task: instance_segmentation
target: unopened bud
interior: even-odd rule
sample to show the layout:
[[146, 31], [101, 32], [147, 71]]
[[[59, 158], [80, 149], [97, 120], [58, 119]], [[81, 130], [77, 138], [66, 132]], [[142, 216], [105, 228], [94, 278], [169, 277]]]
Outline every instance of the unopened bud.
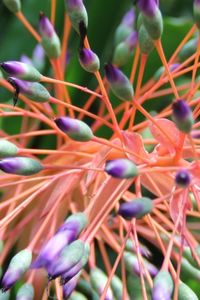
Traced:
[[[122, 300], [123, 298], [123, 284], [119, 277], [115, 275], [112, 278], [111, 282], [111, 286], [114, 296], [116, 300]], [[125, 296], [127, 297], [123, 300], [128, 300], [130, 299], [128, 295]]]
[[25, 157], [14, 157], [10, 158], [6, 158], [2, 160], [0, 160], [0, 170], [4, 171], [6, 173], [21, 175], [26, 176], [35, 174], [40, 172], [43, 168], [41, 164], [37, 161], [31, 158]]
[[[108, 278], [104, 272], [98, 268], [96, 267], [97, 268], [92, 268], [90, 274], [90, 278], [92, 286], [96, 292], [97, 292], [99, 296], [101, 296], [108, 280]], [[110, 287], [108, 287], [107, 292], [105, 296], [105, 299], [108, 300], [113, 300], [114, 298], [112, 291]]]
[[179, 58], [181, 62], [183, 62], [188, 58], [191, 56], [196, 52], [197, 46], [198, 41], [196, 37], [190, 40], [183, 46], [178, 55]]
[[135, 12], [133, 8], [132, 8], [128, 11], [127, 11], [122, 20], [120, 24], [117, 28], [115, 32], [115, 45], [117, 45], [125, 40], [131, 33], [133, 29], [135, 20]]
[[16, 155], [18, 151], [18, 149], [16, 145], [12, 143], [7, 140], [3, 139], [0, 139], [0, 158], [11, 157]]
[[116, 178], [122, 178], [120, 179], [131, 178], [136, 177], [138, 174], [138, 170], [135, 164], [130, 160], [125, 158], [120, 158], [122, 159], [116, 159], [107, 161], [105, 167], [105, 172], [110, 175]]
[[100, 66], [100, 62], [98, 56], [92, 51], [90, 49], [82, 48], [79, 52], [79, 61], [83, 69], [87, 71], [87, 72], [94, 73], [98, 71]]
[[0, 300], [9, 300], [10, 298], [10, 291], [8, 291], [4, 292], [0, 290]]
[[59, 57], [61, 50], [60, 41], [57, 34], [56, 33], [53, 26], [48, 18], [41, 12], [40, 15], [39, 26], [39, 30], [42, 38], [41, 43], [47, 55], [50, 59], [53, 59]]
[[93, 135], [92, 131], [88, 125], [82, 121], [77, 119], [73, 119], [69, 117], [61, 117], [54, 120], [59, 129], [66, 133], [71, 139], [82, 142], [91, 140], [93, 137]]
[[159, 299], [166, 300], [170, 300], [171, 298], [174, 286], [172, 278], [169, 272], [167, 271], [160, 271], [156, 276], [154, 279], [153, 284], [152, 296], [152, 300], [161, 300]]
[[50, 264], [47, 268], [48, 274], [50, 279], [54, 279], [59, 276], [60, 276], [69, 271], [74, 267], [80, 262], [85, 251], [85, 243], [79, 240], [76, 240], [69, 245], [64, 248], [58, 258], [50, 263]]
[[[153, 78], [156, 82], [161, 76], [164, 72], [165, 71], [165, 67], [163, 66], [162, 66], [154, 73]], [[169, 66], [169, 70], [172, 72], [181, 65], [177, 63], [175, 64], [173, 64]]]
[[68, 299], [74, 290], [78, 282], [79, 278], [81, 274], [81, 272], [79, 272], [79, 273], [70, 279], [67, 283], [63, 285], [63, 297], [64, 299]]
[[181, 263], [181, 272], [187, 276], [189, 276], [189, 278], [199, 281], [200, 279], [200, 270], [190, 264], [190, 263], [187, 259], [183, 257]]
[[69, 299], [72, 300], [87, 300], [87, 299], [82, 293], [75, 291], [71, 294], [71, 295]]
[[13, 13], [16, 13], [21, 11], [21, 1], [19, 0], [3, 0], [4, 5]]
[[34, 296], [34, 289], [32, 285], [28, 283], [24, 284], [23, 284], [18, 291], [16, 296], [16, 300], [33, 300]]
[[123, 72], [113, 65], [111, 64], [106, 64], [105, 67], [106, 79], [107, 79], [111, 89], [115, 96], [121, 100], [125, 101], [129, 101], [133, 100], [134, 92], [133, 88], [129, 80], [123, 73]]
[[[138, 261], [137, 256], [129, 252], [125, 251], [124, 254], [124, 258], [126, 269], [133, 274], [140, 276], [140, 267]], [[144, 265], [149, 272], [152, 277], [155, 277], [157, 275], [158, 271], [156, 267], [148, 261], [147, 260], [143, 258], [143, 261]]]
[[63, 249], [66, 246], [75, 240], [86, 225], [87, 223], [87, 218], [85, 214], [83, 213], [76, 213], [67, 218], [65, 222], [59, 227], [56, 233], [44, 246], [40, 252], [38, 256], [32, 265], [32, 268], [39, 268], [43, 267], [48, 268], [52, 261], [56, 260]]
[[0, 64], [1, 68], [10, 75], [21, 79], [29, 81], [33, 81], [37, 82], [40, 81], [42, 76], [36, 68], [31, 65], [16, 61], [7, 61], [9, 62], [4, 62]]
[[114, 53], [113, 59], [113, 63], [116, 65], [121, 66], [127, 63], [129, 59], [130, 58], [134, 48], [136, 46], [138, 38], [138, 36], [137, 32], [132, 32], [126, 39], [116, 46]]
[[138, 36], [140, 49], [142, 54], [148, 55], [153, 50], [154, 46], [153, 40], [152, 39], [148, 33], [144, 25], [142, 24], [139, 29]]
[[138, 3], [138, 5], [142, 14], [142, 21], [149, 35], [153, 40], [157, 40], [161, 37], [163, 30], [163, 21], [162, 16], [157, 3], [155, 0], [139, 0]]
[[185, 101], [181, 99], [180, 99], [175, 102], [174, 102], [172, 106], [173, 116], [173, 120], [179, 130], [185, 133], [190, 133], [191, 130], [194, 123], [194, 121], [191, 109]]
[[181, 300], [198, 300], [199, 298], [197, 296], [189, 286], [182, 282], [179, 285], [178, 295], [178, 299]]
[[2, 290], [5, 291], [6, 291], [14, 285], [16, 281], [20, 279], [23, 275], [29, 268], [31, 263], [32, 258], [32, 254], [31, 250], [27, 249], [24, 249], [16, 254], [11, 260], [10, 262], [7, 270], [3, 277], [2, 282]]
[[193, 7], [193, 12], [195, 21], [198, 28], [199, 30], [200, 28], [200, 1], [198, 0], [194, 0]]
[[[139, 253], [143, 256], [148, 258], [152, 256], [152, 254], [149, 249], [145, 246], [141, 244], [139, 246]], [[131, 239], [128, 239], [126, 243], [125, 248], [126, 250], [131, 252], [133, 252], [131, 251], [136, 252], [136, 248]]]
[[8, 81], [17, 91], [17, 92], [27, 97], [33, 101], [38, 102], [47, 102], [50, 98], [51, 96], [48, 91], [44, 86], [39, 83], [35, 82], [31, 82], [25, 81], [12, 77], [11, 77], [7, 79], [9, 80]]
[[89, 244], [85, 244], [84, 247], [84, 251], [82, 257], [78, 263], [72, 268], [68, 271], [64, 273], [61, 277], [61, 283], [62, 285], [69, 281], [70, 280], [80, 272], [84, 267], [87, 263], [89, 258], [90, 251], [90, 247]]
[[176, 173], [175, 178], [175, 180], [176, 184], [184, 188], [185, 187], [186, 187], [190, 184], [191, 180], [191, 176], [188, 170], [184, 169], [180, 170]]
[[72, 24], [73, 27], [80, 35], [79, 26], [82, 21], [86, 29], [88, 25], [88, 17], [87, 12], [82, 0], [65, 0], [65, 4], [67, 13], [68, 14]]
[[151, 199], [143, 197], [144, 198], [137, 198], [129, 202], [124, 203], [120, 205], [118, 212], [119, 215], [128, 220], [130, 220], [133, 218], [139, 219], [143, 217], [145, 215], [151, 212], [153, 208], [153, 202]]

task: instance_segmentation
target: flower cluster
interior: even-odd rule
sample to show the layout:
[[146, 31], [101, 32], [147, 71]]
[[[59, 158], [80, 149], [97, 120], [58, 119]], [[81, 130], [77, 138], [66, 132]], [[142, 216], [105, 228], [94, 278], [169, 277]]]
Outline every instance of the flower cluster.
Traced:
[[[17, 300], [46, 299], [51, 296], [60, 299], [94, 299], [121, 300], [142, 299], [165, 300], [198, 299], [198, 290], [193, 285], [200, 279], [200, 238], [199, 231], [200, 203], [199, 124], [200, 106], [198, 73], [199, 69], [200, 43], [199, 35], [200, 21], [200, 1], [193, 0], [193, 23], [179, 44], [171, 40], [174, 52], [170, 58], [166, 57], [162, 39], [166, 23], [157, 0], [136, 0], [127, 10], [115, 30], [110, 55], [96, 54], [90, 46], [90, 11], [82, 0], [63, 0], [64, 13], [57, 0], [52, 0], [50, 4], [50, 17], [40, 10], [37, 30], [24, 15], [24, 3], [19, 0], [2, 0], [4, 4], [17, 20], [37, 42], [32, 55], [16, 57], [1, 62], [0, 86], [12, 94], [13, 102], [0, 102], [0, 193], [0, 267], [0, 299], [9, 299], [11, 289], [15, 289]], [[159, 62], [157, 70], [147, 68], [156, 55]], [[8, 120], [14, 125], [14, 132], [9, 131]], [[84, 83], [79, 83], [81, 71], [84, 75]], [[62, 18], [58, 19], [57, 8], [63, 13]], [[74, 72], [78, 82], [72, 82]], [[64, 21], [62, 34], [59, 26]], [[191, 286], [188, 277], [193, 281]], [[144, 73], [148, 70], [149, 77]]]

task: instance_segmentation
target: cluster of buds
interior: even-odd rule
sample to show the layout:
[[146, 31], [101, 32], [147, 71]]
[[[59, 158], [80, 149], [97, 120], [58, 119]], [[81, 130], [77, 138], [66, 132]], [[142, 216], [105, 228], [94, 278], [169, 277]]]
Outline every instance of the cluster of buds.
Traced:
[[[3, 200], [1, 204], [3, 218], [0, 222], [0, 251], [3, 261], [17, 240], [18, 253], [13, 256], [6, 270], [2, 272], [0, 299], [10, 299], [10, 290], [18, 280], [26, 279], [16, 293], [16, 300], [32, 300], [38, 297], [34, 281], [46, 272], [48, 285], [55, 285], [55, 292], [59, 299], [82, 300], [90, 299], [123, 300], [137, 299], [137, 295], [131, 280], [141, 288], [138, 299], [147, 299], [151, 295], [152, 300], [188, 299], [197, 300], [196, 293], [184, 282], [184, 273], [199, 282], [200, 253], [198, 229], [196, 219], [199, 215], [199, 149], [194, 137], [199, 138], [198, 125], [194, 122], [199, 116], [199, 103], [196, 97], [199, 86], [197, 74], [200, 49], [199, 36], [191, 38], [196, 28], [200, 29], [200, 0], [194, 0], [193, 10], [196, 27], [192, 28], [168, 63], [162, 46], [163, 20], [158, 0], [137, 0], [123, 17], [115, 32], [114, 45], [111, 57], [104, 66], [104, 78], [100, 75], [101, 67], [99, 56], [90, 48], [88, 37], [88, 15], [83, 0], [64, 0], [65, 11], [63, 39], [58, 36], [55, 24], [57, 2], [52, 0], [50, 18], [40, 11], [38, 33], [23, 15], [20, 0], [3, 0], [4, 4], [25, 26], [38, 42], [31, 59], [24, 55], [19, 62], [14, 60], [2, 62], [0, 68], [9, 76], [6, 81], [0, 73], [0, 84], [9, 90], [11, 85], [14, 90], [14, 107], [20, 97], [25, 103], [13, 108], [13, 115], [25, 117], [21, 123], [21, 133], [11, 138], [17, 138], [16, 142], [12, 143], [3, 128], [0, 143], [0, 170], [2, 174]], [[65, 81], [65, 66], [69, 34], [72, 27], [79, 44], [77, 60], [82, 68], [97, 80], [96, 92], [85, 87]], [[173, 94], [170, 105], [155, 117], [143, 107], [143, 102], [168, 94]], [[55, 134], [56, 140], [51, 144], [57, 149], [26, 149], [31, 136], [38, 136]], [[154, 72], [151, 79], [143, 85], [143, 76], [149, 55], [153, 49], [157, 51], [163, 65]], [[91, 95], [83, 107], [78, 106], [65, 86], [71, 86]], [[175, 78], [188, 70], [192, 72], [192, 84], [176, 88]], [[46, 70], [46, 59], [50, 62], [55, 79], [42, 75]], [[10, 116], [9, 106], [0, 103], [0, 116]], [[106, 125], [114, 132], [107, 133], [111, 140], [98, 137]], [[133, 58], [132, 69], [129, 77], [123, 67]], [[109, 99], [110, 91], [121, 101], [119, 107]], [[137, 110], [147, 119], [137, 125]], [[98, 113], [90, 107], [98, 95]], [[154, 247], [160, 250], [159, 258], [163, 263], [155, 258]], [[194, 67], [186, 67], [191, 61], [190, 55], [194, 60]], [[1, 239], [10, 239], [5, 247]], [[46, 155], [35, 160], [34, 154]], [[27, 247], [27, 232], [31, 235]], [[169, 83], [170, 87], [158, 90]], [[113, 266], [110, 261], [116, 256]], [[99, 260], [101, 254], [104, 267]], [[193, 112], [191, 107], [197, 105]], [[46, 88], [42, 83], [49, 84]], [[28, 119], [34, 118], [35, 123]], [[87, 118], [95, 119], [89, 122]], [[67, 219], [61, 224], [67, 214]]]

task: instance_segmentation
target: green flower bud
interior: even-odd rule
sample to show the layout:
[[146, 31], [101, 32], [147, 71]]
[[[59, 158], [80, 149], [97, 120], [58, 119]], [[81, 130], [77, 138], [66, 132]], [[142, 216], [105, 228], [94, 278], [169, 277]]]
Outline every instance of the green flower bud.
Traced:
[[4, 292], [3, 293], [0, 289], [0, 300], [9, 300], [10, 298], [10, 291]]
[[87, 298], [82, 294], [80, 292], [74, 291], [70, 297], [69, 300], [87, 300]]
[[105, 64], [105, 69], [106, 77], [109, 83], [110, 87], [112, 91], [115, 95], [117, 97], [121, 100], [125, 101], [129, 101], [133, 100], [134, 92], [133, 88], [129, 80], [123, 73], [123, 72], [113, 65], [111, 64], [107, 64], [106, 66]]
[[68, 14], [72, 24], [73, 28], [80, 34], [79, 26], [82, 21], [86, 29], [88, 25], [88, 17], [86, 9], [82, 1], [83, 0], [65, 0], [65, 4], [67, 13]]
[[[0, 139], [0, 158], [11, 157], [17, 155], [18, 149], [18, 147], [14, 144], [10, 142], [9, 141], [4, 139]], [[0, 242], [1, 244], [1, 240]], [[1, 245], [0, 247], [1, 249]]]
[[[90, 278], [92, 286], [96, 292], [97, 292], [100, 297], [106, 285], [108, 278], [104, 272], [98, 268], [92, 268], [90, 274]], [[113, 299], [113, 295], [112, 291], [109, 286], [108, 290], [107, 288], [106, 298], [104, 299], [109, 299], [109, 300]]]
[[53, 59], [59, 57], [61, 50], [60, 41], [57, 34], [56, 33], [53, 26], [48, 18], [42, 13], [40, 13], [39, 28], [39, 30], [41, 34], [42, 39], [41, 43], [47, 55], [50, 59]]
[[151, 16], [142, 14], [142, 18], [143, 24], [145, 27], [148, 33], [152, 40], [157, 40], [161, 37], [163, 30], [163, 22], [162, 15], [158, 7], [156, 10], [156, 12], [154, 16]]
[[197, 296], [190, 287], [185, 284], [186, 283], [181, 282], [179, 285], [178, 295], [178, 299], [181, 300], [198, 300], [198, 297]]
[[171, 299], [171, 294], [172, 296], [174, 286], [172, 278], [169, 272], [165, 271], [161, 271], [155, 276], [153, 284], [154, 282], [152, 293], [152, 300], [160, 300], [158, 299], [166, 300]]
[[33, 159], [26, 157], [13, 157], [11, 158], [6, 158], [0, 161], [0, 170], [4, 171], [6, 173], [21, 175], [26, 176], [38, 173], [39, 172], [43, 169], [42, 165], [37, 161]]
[[193, 12], [195, 21], [198, 28], [199, 30], [200, 28], [200, 1], [198, 0], [194, 0], [193, 7]]
[[[116, 300], [122, 300], [123, 298], [123, 284], [122, 282], [118, 276], [114, 275], [111, 281], [111, 285], [114, 296]], [[130, 299], [128, 295], [127, 295], [126, 299], [123, 300], [128, 300]]]
[[146, 55], [150, 54], [150, 53], [153, 49], [154, 48], [154, 44], [152, 39], [148, 33], [144, 25], [142, 24], [140, 27], [138, 34], [138, 37], [140, 49], [142, 54], [146, 54]]
[[199, 282], [200, 278], [200, 270], [191, 265], [189, 261], [183, 257], [182, 259], [181, 266], [181, 273], [184, 274], [192, 279], [198, 280]]
[[19, 0], [3, 0], [4, 5], [13, 13], [17, 13], [17, 12], [21, 11], [21, 1]]
[[16, 300], [32, 300], [34, 297], [34, 289], [32, 285], [28, 283], [24, 284], [23, 284], [18, 291], [16, 296]]
[[197, 39], [196, 37], [190, 40], [183, 46], [178, 55], [179, 58], [181, 62], [185, 62], [184, 61], [195, 53], [197, 48]]

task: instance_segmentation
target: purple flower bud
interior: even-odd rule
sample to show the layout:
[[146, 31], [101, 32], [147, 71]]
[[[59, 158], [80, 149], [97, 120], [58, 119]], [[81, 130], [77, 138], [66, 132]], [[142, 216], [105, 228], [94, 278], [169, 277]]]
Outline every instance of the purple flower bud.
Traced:
[[39, 28], [40, 34], [44, 37], [48, 38], [52, 38], [54, 34], [55, 31], [53, 26], [50, 21], [45, 15], [43, 12], [40, 12], [39, 21]]
[[[100, 296], [101, 296], [108, 280], [108, 278], [104, 272], [98, 268], [92, 268], [90, 274], [90, 276], [91, 284], [94, 289], [98, 294]], [[106, 294], [104, 299], [107, 300], [113, 300], [114, 298], [111, 288], [109, 287]]]
[[23, 284], [17, 292], [16, 299], [17, 300], [32, 300], [34, 297], [34, 289], [32, 285], [28, 283], [24, 284]]
[[31, 267], [34, 268], [39, 268], [43, 267], [48, 268], [49, 264], [56, 259], [65, 246], [69, 244], [71, 242], [76, 238], [76, 236], [73, 231], [74, 230], [65, 230], [67, 231], [62, 231], [53, 236], [42, 249], [40, 253], [36, 259], [33, 263]]
[[40, 83], [34, 82], [23, 81], [19, 79], [13, 77], [9, 77], [8, 80], [8, 81], [17, 91], [17, 92], [22, 94], [23, 95], [36, 102], [47, 102], [50, 98], [51, 96], [46, 88], [42, 85]]
[[[153, 76], [154, 80], [157, 81], [161, 76], [164, 72], [165, 71], [165, 67], [163, 66], [161, 66], [155, 73]], [[172, 72], [177, 69], [180, 65], [181, 64], [176, 63], [174, 64], [173, 64], [169, 66], [169, 70]]]
[[134, 8], [131, 8], [131, 9], [127, 11], [125, 15], [123, 16], [121, 24], [131, 27], [133, 27], [135, 20], [135, 12]]
[[181, 170], [176, 173], [175, 180], [176, 184], [182, 187], [186, 187], [190, 184], [191, 180], [191, 178], [190, 173], [185, 169], [183, 169]]
[[88, 219], [87, 221], [87, 216], [83, 213], [79, 212], [81, 213], [77, 213], [73, 214], [67, 218], [65, 222], [61, 225], [57, 231], [57, 233], [63, 231], [70, 230], [74, 232], [75, 240], [80, 233], [85, 227], [87, 225]]
[[60, 41], [55, 31], [53, 26], [50, 21], [44, 14], [42, 11], [40, 14], [39, 27], [39, 29], [42, 39], [41, 43], [45, 51], [49, 58], [52, 58], [50, 59], [56, 58], [60, 55], [61, 51]]
[[21, 11], [21, 1], [19, 0], [3, 0], [4, 5], [13, 13], [16, 13]]
[[3, 139], [0, 139], [0, 158], [9, 157], [11, 157], [17, 155], [18, 151], [18, 149], [15, 144], [12, 143], [7, 140]]
[[158, 8], [157, 1], [153, 0], [138, 0], [138, 6], [141, 12], [145, 15], [152, 17], [156, 15], [157, 9]]
[[33, 66], [21, 62], [15, 61], [7, 61], [9, 62], [4, 62], [0, 64], [1, 68], [10, 75], [15, 77], [20, 78], [24, 80], [33, 81], [40, 81], [42, 76]]
[[72, 278], [65, 284], [63, 286], [63, 297], [64, 299], [68, 299], [70, 295], [71, 295], [75, 288], [78, 282], [81, 272], [80, 272]]
[[151, 199], [143, 197], [144, 198], [137, 198], [129, 202], [124, 203], [120, 205], [118, 212], [119, 215], [128, 220], [131, 220], [132, 218], [136, 218], [138, 219], [151, 212], [153, 208], [153, 202]]
[[189, 133], [192, 129], [192, 127], [194, 123], [192, 112], [190, 108], [187, 103], [184, 100], [180, 99], [173, 103], [172, 107], [173, 115], [173, 119], [176, 125], [179, 130], [185, 133]]
[[139, 29], [138, 38], [141, 54], [142, 53], [146, 55], [149, 55], [152, 50], [153, 50], [154, 46], [154, 44], [152, 39], [146, 29], [144, 25], [142, 24]]
[[135, 18], [135, 12], [133, 8], [132, 8], [128, 11], [127, 11], [118, 27], [117, 28], [115, 34], [115, 45], [117, 45], [122, 42], [124, 42], [126, 38], [130, 35], [133, 30], [134, 26]]
[[[140, 244], [139, 249], [140, 254], [143, 256], [148, 258], [152, 256], [152, 254], [148, 248], [144, 245]], [[131, 252], [133, 252], [131, 251], [136, 252], [136, 248], [131, 239], [128, 239], [126, 243], [126, 247], [125, 245], [126, 250]]]
[[45, 62], [45, 53], [43, 48], [41, 44], [37, 44], [35, 48], [34, 49], [32, 57], [32, 62], [35, 67], [39, 70], [42, 70], [44, 66]]
[[79, 26], [82, 21], [86, 29], [88, 25], [88, 17], [87, 12], [82, 0], [65, 0], [65, 4], [67, 13], [68, 14], [72, 24], [73, 28], [80, 34]]
[[138, 0], [138, 5], [141, 12], [142, 17], [141, 20], [150, 37], [154, 40], [158, 40], [161, 36], [163, 31], [163, 21], [161, 13], [158, 7], [157, 1], [153, 0]]
[[82, 121], [68, 117], [61, 117], [54, 120], [59, 129], [66, 133], [71, 139], [78, 141], [88, 141], [92, 139], [93, 138], [93, 134], [90, 128], [87, 124]]
[[113, 63], [117, 65], [117, 66], [121, 66], [127, 63], [136, 45], [138, 40], [138, 36], [137, 32], [131, 32], [131, 33], [126, 39], [126, 40], [117, 45], [117, 46], [115, 49], [113, 59]]
[[57, 259], [60, 253], [63, 249], [66, 246], [75, 240], [86, 225], [87, 223], [87, 219], [85, 214], [83, 213], [76, 213], [67, 218], [67, 219], [59, 228], [56, 233], [44, 246], [40, 252], [40, 253], [32, 265], [32, 268], [39, 268], [43, 267], [48, 268], [51, 262]]
[[59, 276], [60, 276], [69, 271], [73, 268], [80, 262], [85, 251], [85, 243], [80, 240], [76, 240], [69, 245], [65, 247], [62, 251], [60, 255], [57, 259], [52, 261], [48, 266], [47, 269], [49, 277], [50, 280], [54, 279]]
[[5, 291], [6, 291], [14, 285], [16, 281], [20, 279], [25, 272], [29, 269], [31, 262], [32, 258], [32, 254], [31, 250], [27, 249], [24, 249], [16, 254], [11, 260], [7, 270], [3, 277], [2, 282], [2, 290]]
[[94, 73], [98, 71], [100, 66], [100, 64], [98, 56], [92, 51], [90, 49], [82, 48], [79, 52], [79, 61], [84, 70], [86, 70], [88, 72]]
[[31, 59], [26, 55], [21, 55], [20, 60], [20, 62], [27, 64], [32, 66], [33, 64]]
[[78, 273], [81, 271], [88, 261], [90, 252], [90, 248], [89, 244], [85, 244], [84, 252], [82, 257], [80, 261], [72, 268], [68, 271], [64, 273], [61, 277], [61, 283], [62, 285], [66, 283], [67, 282]]
[[154, 279], [154, 283], [152, 293], [152, 300], [158, 300], [162, 299], [163, 300], [170, 300], [172, 295], [174, 285], [170, 273], [166, 271], [160, 271], [156, 276]]
[[12, 158], [6, 158], [0, 161], [0, 170], [4, 171], [6, 173], [21, 175], [26, 176], [35, 174], [39, 172], [43, 169], [42, 165], [37, 161], [31, 158], [25, 157], [14, 157]]
[[113, 65], [111, 64], [107, 64], [106, 63], [105, 68], [106, 77], [109, 83], [111, 89], [115, 96], [124, 101], [129, 101], [133, 100], [134, 91], [132, 86], [129, 80], [123, 73], [123, 72]]
[[[129, 252], [125, 251], [124, 254], [124, 258], [126, 269], [130, 272], [138, 276], [140, 276], [140, 267], [138, 261], [137, 256]], [[157, 275], [158, 271], [156, 267], [148, 261], [147, 260], [143, 258], [143, 261], [145, 266], [149, 272], [152, 277], [155, 277]]]
[[112, 176], [116, 178], [123, 178], [121, 179], [128, 178], [132, 178], [138, 175], [138, 170], [136, 166], [132, 161], [128, 159], [122, 158], [123, 159], [119, 159], [111, 160], [107, 161], [105, 167], [105, 172]]

